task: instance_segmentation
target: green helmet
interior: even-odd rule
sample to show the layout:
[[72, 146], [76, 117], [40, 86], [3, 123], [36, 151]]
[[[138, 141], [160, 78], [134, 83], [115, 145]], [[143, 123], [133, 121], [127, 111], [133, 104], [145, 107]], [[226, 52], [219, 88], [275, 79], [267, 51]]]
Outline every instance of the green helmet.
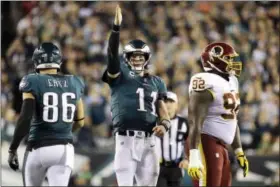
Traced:
[[33, 54], [32, 59], [33, 62], [36, 70], [41, 69], [49, 69], [51, 68], [60, 69], [60, 67], [62, 63], [62, 56], [60, 51], [58, 47], [52, 43], [48, 42], [45, 42], [40, 45], [40, 46], [36, 48]]

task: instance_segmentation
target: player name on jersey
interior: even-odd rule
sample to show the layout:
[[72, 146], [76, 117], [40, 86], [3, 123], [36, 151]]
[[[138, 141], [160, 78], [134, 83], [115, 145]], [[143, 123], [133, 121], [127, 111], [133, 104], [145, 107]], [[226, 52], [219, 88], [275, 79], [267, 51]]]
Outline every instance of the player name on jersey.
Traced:
[[51, 87], [59, 87], [64, 88], [62, 87], [67, 88], [68, 86], [68, 82], [65, 80], [60, 80], [52, 79], [48, 79], [48, 86]]

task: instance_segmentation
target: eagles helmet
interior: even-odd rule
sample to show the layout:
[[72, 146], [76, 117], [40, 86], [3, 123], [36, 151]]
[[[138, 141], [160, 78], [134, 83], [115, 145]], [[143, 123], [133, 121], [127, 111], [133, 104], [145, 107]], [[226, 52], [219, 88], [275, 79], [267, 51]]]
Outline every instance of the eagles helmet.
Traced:
[[45, 42], [35, 49], [35, 50], [32, 57], [32, 62], [34, 63], [35, 69], [36, 71], [40, 69], [49, 69], [51, 68], [60, 69], [60, 67], [62, 63], [62, 56], [60, 51], [58, 47], [52, 43], [48, 42]]
[[239, 55], [232, 46], [226, 43], [222, 42], [216, 42], [209, 44], [204, 50], [204, 51], [201, 55], [201, 59], [203, 67], [205, 71], [210, 71], [214, 69], [222, 73], [229, 74], [233, 74], [237, 76], [240, 76], [242, 68], [242, 63], [239, 58]]
[[[146, 43], [141, 40], [136, 39], [131, 41], [126, 45], [125, 46], [123, 52], [123, 56], [130, 69], [138, 73], [143, 71], [148, 68], [147, 67], [147, 66], [151, 57], [151, 52], [149, 47]], [[143, 54], [145, 58], [145, 63], [141, 66], [143, 67], [137, 67], [132, 64], [130, 58], [132, 54]]]

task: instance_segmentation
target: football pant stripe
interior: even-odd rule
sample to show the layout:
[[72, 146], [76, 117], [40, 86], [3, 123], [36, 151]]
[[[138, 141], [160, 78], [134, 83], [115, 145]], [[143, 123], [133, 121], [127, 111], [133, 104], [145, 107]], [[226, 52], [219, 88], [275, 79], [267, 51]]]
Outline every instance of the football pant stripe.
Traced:
[[26, 167], [26, 163], [29, 152], [30, 151], [26, 150], [24, 156], [22, 170], [23, 184], [25, 186], [26, 186], [25, 171]]

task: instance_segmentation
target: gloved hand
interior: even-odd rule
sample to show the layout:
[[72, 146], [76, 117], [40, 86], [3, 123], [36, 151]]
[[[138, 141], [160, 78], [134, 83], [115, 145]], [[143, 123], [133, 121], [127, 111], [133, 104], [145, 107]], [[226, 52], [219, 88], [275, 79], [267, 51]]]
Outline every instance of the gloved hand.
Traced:
[[204, 169], [204, 167], [200, 159], [199, 152], [199, 150], [197, 149], [191, 149], [190, 152], [190, 156], [188, 168], [188, 174], [192, 179], [196, 180], [200, 179], [205, 172]]
[[18, 161], [17, 152], [16, 150], [9, 150], [9, 156], [8, 161], [10, 168], [14, 170], [15, 171], [19, 169], [19, 165]]
[[243, 148], [237, 148], [235, 151], [235, 155], [239, 165], [243, 170], [243, 176], [246, 177], [247, 173], [248, 175], [249, 167], [249, 163], [242, 149]]
[[121, 26], [122, 18], [122, 14], [121, 9], [119, 5], [117, 5], [116, 10], [114, 22], [114, 24], [119, 26], [120, 24]]

